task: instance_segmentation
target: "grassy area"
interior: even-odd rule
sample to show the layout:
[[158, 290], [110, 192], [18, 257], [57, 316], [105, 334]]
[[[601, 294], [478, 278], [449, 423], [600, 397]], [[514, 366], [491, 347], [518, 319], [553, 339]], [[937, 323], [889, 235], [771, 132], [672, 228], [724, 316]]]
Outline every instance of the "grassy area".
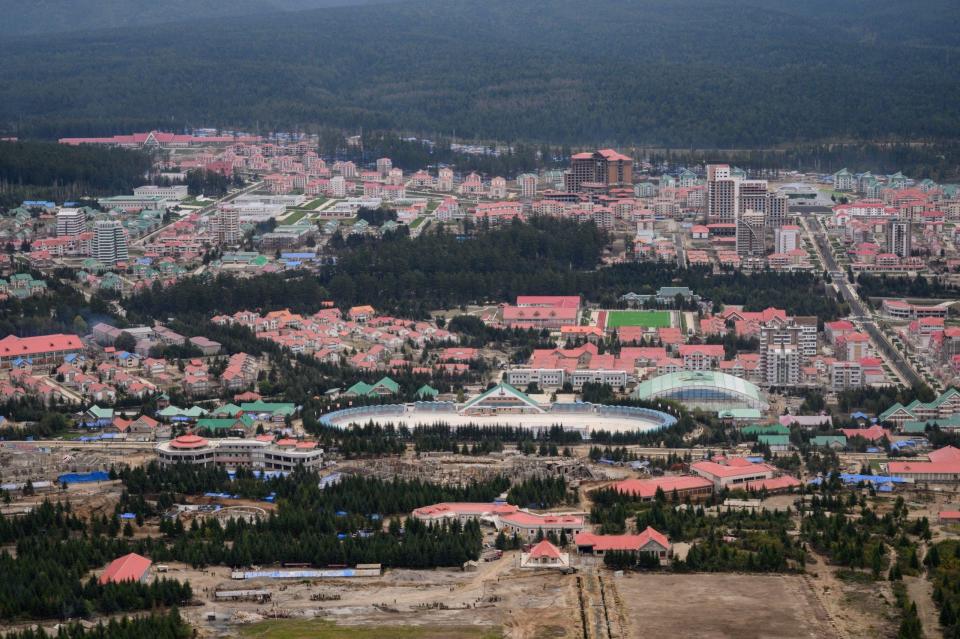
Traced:
[[311, 211], [317, 209], [329, 200], [325, 197], [319, 197], [309, 202], [301, 207], [300, 208]]
[[670, 311], [612, 311], [608, 313], [606, 325], [613, 328], [624, 326], [663, 327], [670, 327]]
[[412, 222], [410, 224], [410, 228], [413, 229], [418, 228], [425, 221], [425, 217], [422, 216], [417, 218]]
[[299, 221], [307, 214], [307, 210], [300, 210], [296, 210], [281, 221], [280, 224], [286, 225], [290, 225], [294, 224]]
[[499, 631], [473, 627], [444, 626], [440, 627], [396, 626], [339, 626], [326, 620], [306, 620], [280, 619], [260, 622], [241, 628], [241, 636], [260, 639], [380, 639], [388, 637], [392, 639], [501, 639], [502, 635]]

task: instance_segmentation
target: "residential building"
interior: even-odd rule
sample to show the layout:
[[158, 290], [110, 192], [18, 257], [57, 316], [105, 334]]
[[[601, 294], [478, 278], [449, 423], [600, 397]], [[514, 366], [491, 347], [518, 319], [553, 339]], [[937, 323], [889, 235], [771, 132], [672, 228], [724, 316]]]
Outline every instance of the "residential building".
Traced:
[[63, 208], [58, 211], [56, 217], [56, 233], [57, 237], [72, 236], [78, 236], [86, 231], [86, 214], [84, 210], [75, 208]]
[[765, 254], [765, 217], [763, 211], [756, 211], [751, 209], [736, 213], [736, 252], [740, 257], [761, 256]]
[[851, 192], [854, 190], [855, 178], [845, 167], [833, 175], [834, 190], [841, 192]]
[[222, 244], [231, 245], [235, 245], [239, 243], [241, 239], [241, 235], [239, 219], [239, 210], [232, 207], [226, 207], [221, 209], [213, 216], [215, 231], [218, 241]]
[[898, 256], [902, 258], [910, 257], [912, 246], [912, 232], [910, 220], [892, 219], [887, 222], [886, 233], [887, 231], [887, 252]]
[[775, 229], [774, 233], [775, 243], [775, 252], [780, 253], [786, 253], [800, 247], [800, 227], [795, 225], [786, 225]]
[[443, 192], [450, 192], [454, 190], [454, 173], [452, 169], [445, 167], [438, 170], [437, 190]]
[[739, 190], [740, 180], [731, 176], [729, 164], [707, 165], [707, 220], [709, 224], [720, 223], [736, 223], [739, 208]]
[[830, 362], [829, 369], [832, 391], [840, 391], [852, 388], [857, 388], [863, 385], [863, 367], [859, 361], [838, 361]]
[[537, 175], [530, 173], [521, 174], [517, 179], [517, 185], [522, 199], [533, 199], [536, 194], [538, 180]]
[[95, 231], [93, 247], [93, 257], [102, 264], [111, 265], [121, 261], [125, 261], [129, 259], [127, 240], [122, 224], [117, 220], [100, 220], [95, 223]]
[[490, 181], [489, 196], [492, 199], [501, 200], [507, 198], [507, 187], [506, 180], [501, 177], [495, 177]]

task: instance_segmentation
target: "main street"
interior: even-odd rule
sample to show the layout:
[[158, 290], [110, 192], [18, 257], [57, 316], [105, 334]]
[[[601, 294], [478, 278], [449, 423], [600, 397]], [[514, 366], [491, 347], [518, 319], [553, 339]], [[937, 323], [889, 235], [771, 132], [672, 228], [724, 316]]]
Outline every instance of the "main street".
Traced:
[[876, 325], [871, 311], [860, 297], [855, 286], [850, 281], [847, 272], [837, 264], [825, 233], [818, 219], [810, 220], [802, 215], [800, 219], [806, 233], [811, 237], [823, 263], [826, 267], [843, 298], [850, 308], [851, 316], [868, 334], [876, 350], [891, 366], [902, 382], [912, 385], [924, 383], [922, 376], [907, 359], [892, 343], [883, 331]]
[[[215, 200], [199, 209], [195, 210], [202, 216], [215, 210], [217, 205], [231, 201], [241, 196], [249, 193], [259, 188], [263, 185], [263, 181], [259, 181], [232, 192], [220, 199]], [[169, 223], [164, 225], [132, 242], [132, 246], [142, 246], [151, 238], [162, 232], [168, 226], [178, 220], [174, 220]]]

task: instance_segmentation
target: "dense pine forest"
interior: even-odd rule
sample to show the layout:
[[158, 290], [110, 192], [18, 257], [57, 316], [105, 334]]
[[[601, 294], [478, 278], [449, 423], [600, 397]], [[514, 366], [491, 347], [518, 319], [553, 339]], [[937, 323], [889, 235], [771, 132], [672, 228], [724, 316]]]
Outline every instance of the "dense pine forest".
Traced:
[[18, 206], [24, 199], [49, 199], [61, 202], [66, 200], [127, 192], [146, 182], [145, 176], [151, 168], [151, 160], [148, 155], [136, 151], [87, 146], [73, 147], [53, 143], [20, 141], [16, 142], [0, 142], [0, 207]]
[[714, 275], [703, 269], [680, 269], [673, 264], [629, 263], [597, 268], [608, 237], [593, 225], [552, 218], [541, 218], [460, 237], [449, 232], [425, 233], [413, 239], [401, 234], [389, 234], [384, 240], [352, 238], [338, 249], [338, 265], [325, 268], [317, 277], [301, 274], [267, 276], [242, 280], [223, 275], [214, 279], [191, 278], [165, 289], [156, 288], [130, 298], [126, 306], [132, 319], [162, 316], [206, 316], [240, 310], [289, 308], [296, 312], [316, 312], [321, 300], [330, 299], [343, 308], [358, 304], [372, 304], [378, 310], [411, 317], [427, 317], [430, 311], [466, 304], [508, 302], [522, 294], [580, 294], [607, 307], [616, 307], [619, 296], [629, 292], [650, 293], [665, 285], [687, 285], [703, 298], [744, 305], [749, 310], [760, 310], [773, 305], [795, 315], [816, 315], [826, 322], [840, 315], [844, 307], [831, 295], [825, 295], [821, 278], [810, 274], [763, 273], [752, 275], [737, 273]]
[[78, 37], [10, 37], [0, 45], [0, 122], [21, 137], [114, 132], [156, 127], [229, 126], [268, 129], [323, 125], [449, 135], [464, 139], [532, 140], [565, 143], [661, 144], [676, 147], [744, 147], [817, 140], [955, 139], [960, 131], [956, 19], [959, 6], [946, 0], [896, 1], [679, 0], [675, 2], [595, 0], [587, 11], [575, 0], [412, 1], [390, 4], [202, 20], [151, 27], [93, 31]]

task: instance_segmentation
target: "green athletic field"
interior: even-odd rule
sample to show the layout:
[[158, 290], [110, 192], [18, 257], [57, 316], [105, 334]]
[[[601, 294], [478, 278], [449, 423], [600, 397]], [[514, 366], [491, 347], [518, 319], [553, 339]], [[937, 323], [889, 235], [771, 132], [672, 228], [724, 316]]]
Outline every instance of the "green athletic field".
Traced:
[[661, 327], [670, 327], [671, 323], [671, 315], [669, 311], [609, 311], [606, 323], [607, 327], [614, 328], [625, 326], [638, 326], [658, 328]]

